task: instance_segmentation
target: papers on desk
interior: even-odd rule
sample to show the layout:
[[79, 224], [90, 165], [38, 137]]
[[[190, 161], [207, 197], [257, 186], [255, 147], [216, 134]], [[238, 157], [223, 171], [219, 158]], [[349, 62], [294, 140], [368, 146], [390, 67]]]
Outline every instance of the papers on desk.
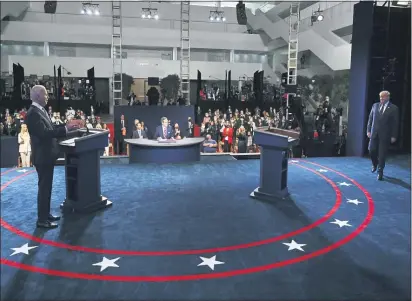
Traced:
[[72, 139], [68, 139], [60, 142], [61, 145], [70, 145], [75, 143], [75, 140], [78, 138], [70, 138]]
[[176, 143], [176, 140], [172, 139], [162, 139], [157, 141], [160, 143]]

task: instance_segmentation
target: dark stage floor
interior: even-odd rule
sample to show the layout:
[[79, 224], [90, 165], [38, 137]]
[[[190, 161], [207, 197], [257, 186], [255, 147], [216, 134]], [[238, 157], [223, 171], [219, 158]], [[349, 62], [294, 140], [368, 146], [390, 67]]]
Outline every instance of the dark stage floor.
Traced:
[[[290, 161], [289, 185], [293, 200], [271, 204], [253, 200], [248, 196], [259, 184], [259, 160], [220, 162], [205, 162], [183, 165], [102, 165], [102, 193], [115, 203], [112, 208], [94, 215], [64, 217], [58, 230], [40, 231], [35, 229], [36, 211], [37, 176], [32, 169], [22, 170], [2, 170], [1, 203], [2, 216], [1, 245], [1, 300], [324, 300], [410, 300], [410, 273], [411, 199], [410, 170], [392, 162], [386, 167], [386, 181], [378, 182], [375, 175], [370, 173], [370, 161], [360, 158], [317, 158], [317, 159]], [[56, 167], [52, 204], [56, 209], [65, 196], [64, 167]]]

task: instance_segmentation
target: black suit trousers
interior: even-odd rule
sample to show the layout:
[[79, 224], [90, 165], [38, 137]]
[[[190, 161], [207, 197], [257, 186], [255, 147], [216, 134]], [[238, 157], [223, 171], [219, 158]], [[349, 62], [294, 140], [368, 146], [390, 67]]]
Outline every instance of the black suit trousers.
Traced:
[[383, 171], [383, 170], [385, 166], [386, 157], [388, 150], [390, 142], [387, 137], [383, 137], [378, 134], [371, 136], [370, 147], [369, 149], [370, 153], [371, 159], [373, 166], [377, 166], [378, 170]]
[[42, 164], [35, 166], [38, 176], [38, 194], [37, 198], [38, 208], [38, 220], [43, 222], [47, 220], [50, 213], [51, 201], [52, 188], [54, 171], [54, 164]]

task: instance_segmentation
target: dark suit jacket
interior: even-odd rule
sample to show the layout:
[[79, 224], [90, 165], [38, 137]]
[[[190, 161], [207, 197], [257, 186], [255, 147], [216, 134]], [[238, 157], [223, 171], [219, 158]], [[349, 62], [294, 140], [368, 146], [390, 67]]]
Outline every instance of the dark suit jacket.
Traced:
[[66, 128], [63, 126], [57, 127], [53, 125], [47, 114], [35, 106], [32, 105], [28, 111], [26, 117], [25, 122], [27, 125], [31, 140], [31, 146], [33, 158], [33, 165], [54, 164], [59, 154], [60, 149], [56, 138], [65, 137], [66, 135]]
[[167, 133], [166, 137], [164, 136], [163, 131], [163, 126], [158, 126], [156, 129], [155, 135], [155, 139], [160, 138], [167, 139], [171, 139], [173, 135], [172, 127], [170, 126], [167, 127]]
[[135, 130], [133, 133], [133, 134], [132, 138], [135, 139], [142, 138], [146, 138], [146, 139], [148, 138], [146, 132], [143, 130], [141, 130], [141, 138], [139, 135], [138, 130]]
[[389, 144], [390, 138], [398, 138], [398, 126], [399, 118], [398, 107], [390, 102], [388, 104], [382, 115], [379, 111], [380, 106], [380, 102], [373, 104], [372, 108], [370, 112], [367, 127], [367, 132], [371, 134], [371, 141], [379, 135], [379, 139], [387, 140]]

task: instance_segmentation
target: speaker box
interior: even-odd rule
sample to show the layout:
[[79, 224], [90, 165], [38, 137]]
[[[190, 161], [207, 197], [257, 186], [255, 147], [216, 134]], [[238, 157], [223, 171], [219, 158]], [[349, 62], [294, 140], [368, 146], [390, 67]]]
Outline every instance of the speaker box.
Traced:
[[247, 25], [247, 18], [245, 5], [242, 1], [238, 1], [240, 2], [236, 5], [236, 11], [238, 24], [241, 25]]
[[159, 85], [159, 78], [157, 77], [149, 77], [148, 80], [148, 85], [151, 86], [155, 86]]
[[57, 1], [45, 1], [44, 6], [44, 12], [50, 14], [54, 14], [56, 13], [57, 5]]

